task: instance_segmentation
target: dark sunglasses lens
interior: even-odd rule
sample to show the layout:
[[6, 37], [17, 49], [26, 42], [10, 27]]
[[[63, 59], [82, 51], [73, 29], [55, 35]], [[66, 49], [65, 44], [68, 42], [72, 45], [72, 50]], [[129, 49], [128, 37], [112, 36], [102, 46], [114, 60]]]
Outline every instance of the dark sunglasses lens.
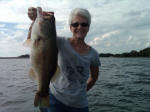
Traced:
[[83, 27], [88, 27], [90, 25], [88, 23], [84, 23], [78, 24], [80, 23], [72, 23], [71, 26], [76, 27], [78, 27], [80, 25]]
[[82, 28], [83, 27], [86, 27], [90, 25], [87, 23], [81, 23]]
[[71, 26], [76, 27], [80, 26], [79, 25], [79, 23], [72, 23]]

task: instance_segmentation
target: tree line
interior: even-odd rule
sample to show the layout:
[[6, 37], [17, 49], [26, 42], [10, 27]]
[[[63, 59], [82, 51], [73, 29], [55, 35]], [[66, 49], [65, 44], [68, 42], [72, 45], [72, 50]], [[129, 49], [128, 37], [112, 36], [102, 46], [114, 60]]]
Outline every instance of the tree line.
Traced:
[[[102, 57], [150, 57], [150, 47], [146, 48], [142, 50], [139, 51], [133, 50], [131, 52], [127, 52], [119, 54], [105, 53], [100, 53], [99, 56]], [[29, 55], [27, 54], [23, 55], [17, 57], [19, 58], [29, 58]]]
[[150, 57], [150, 47], [149, 47], [147, 48], [146, 48], [142, 50], [139, 51], [133, 50], [131, 52], [127, 52], [119, 54], [103, 53], [99, 54], [100, 57]]

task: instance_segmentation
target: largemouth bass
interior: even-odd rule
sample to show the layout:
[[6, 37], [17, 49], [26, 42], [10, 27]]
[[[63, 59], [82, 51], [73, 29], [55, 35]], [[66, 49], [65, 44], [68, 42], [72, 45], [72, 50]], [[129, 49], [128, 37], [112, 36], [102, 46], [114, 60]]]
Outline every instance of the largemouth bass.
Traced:
[[37, 106], [44, 107], [48, 107], [49, 105], [49, 85], [51, 80], [55, 73], [56, 76], [57, 62], [57, 57], [58, 51], [56, 43], [56, 33], [55, 20], [54, 13], [48, 16], [43, 16], [42, 13], [42, 8], [38, 7], [37, 10], [37, 17], [32, 27], [31, 33], [31, 37], [30, 41], [29, 40], [27, 41], [32, 43], [30, 43], [31, 49], [31, 53], [30, 57], [31, 61], [30, 77], [34, 78], [36, 79], [38, 83], [37, 86], [38, 86], [34, 101], [34, 105]]

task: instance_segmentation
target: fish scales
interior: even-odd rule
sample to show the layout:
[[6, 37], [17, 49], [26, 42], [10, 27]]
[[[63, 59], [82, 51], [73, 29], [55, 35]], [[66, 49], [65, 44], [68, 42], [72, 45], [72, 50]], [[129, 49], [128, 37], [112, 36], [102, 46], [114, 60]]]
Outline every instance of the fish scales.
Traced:
[[55, 18], [53, 14], [50, 16], [43, 16], [42, 14], [42, 10], [39, 6], [37, 9], [37, 17], [32, 27], [31, 34], [31, 53], [30, 57], [31, 61], [31, 66], [30, 73], [31, 77], [36, 78], [36, 79], [38, 82], [37, 86], [38, 86], [36, 95], [35, 96], [34, 105], [37, 106], [44, 107], [48, 107], [49, 105], [49, 87], [50, 81], [54, 75], [56, 71], [57, 67], [57, 54], [58, 52], [56, 42], [56, 31], [55, 22]]

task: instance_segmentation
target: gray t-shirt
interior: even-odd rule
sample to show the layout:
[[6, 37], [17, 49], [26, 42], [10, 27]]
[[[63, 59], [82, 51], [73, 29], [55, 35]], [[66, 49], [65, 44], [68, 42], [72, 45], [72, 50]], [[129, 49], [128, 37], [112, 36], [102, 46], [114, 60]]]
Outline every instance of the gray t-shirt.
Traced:
[[67, 38], [62, 37], [58, 37], [57, 44], [59, 52], [58, 55], [58, 64], [60, 68], [60, 77], [55, 81], [50, 83], [50, 92], [61, 102], [69, 106], [79, 108], [86, 107], [88, 106], [87, 95], [86, 96], [87, 88], [87, 79], [89, 78], [90, 70], [90, 66], [99, 66], [100, 64], [99, 56], [98, 55], [97, 51], [92, 48], [91, 49], [87, 54], [80, 54], [75, 51], [72, 47]]

